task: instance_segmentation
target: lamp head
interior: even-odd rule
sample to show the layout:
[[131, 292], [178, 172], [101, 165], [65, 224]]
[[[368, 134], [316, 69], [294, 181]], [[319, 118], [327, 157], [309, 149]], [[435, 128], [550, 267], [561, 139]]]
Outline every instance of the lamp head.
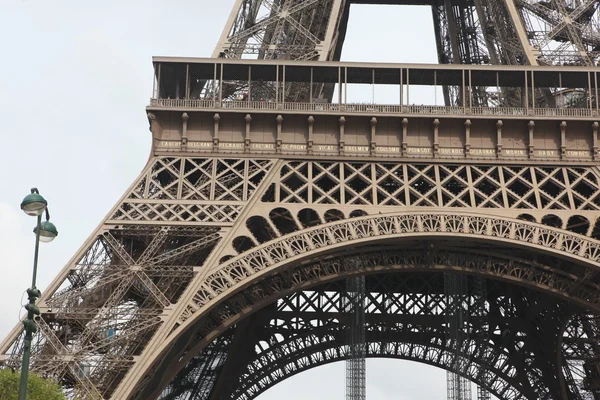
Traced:
[[20, 206], [23, 211], [28, 215], [33, 216], [38, 216], [42, 214], [46, 208], [48, 202], [34, 189], [32, 189], [32, 193], [26, 196], [23, 200]]
[[[51, 242], [59, 234], [54, 224], [49, 221], [43, 221], [40, 225], [40, 231], [39, 233], [40, 237], [40, 241], [46, 243]], [[37, 228], [38, 227], [34, 228], [34, 233], [37, 233]]]

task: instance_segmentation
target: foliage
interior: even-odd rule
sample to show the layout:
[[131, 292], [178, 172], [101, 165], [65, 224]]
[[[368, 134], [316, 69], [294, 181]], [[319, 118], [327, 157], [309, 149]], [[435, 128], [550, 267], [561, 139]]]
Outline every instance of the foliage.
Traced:
[[[65, 400], [65, 397], [59, 385], [50, 380], [42, 378], [37, 375], [30, 372], [28, 379], [28, 385], [27, 400]], [[20, 373], [14, 372], [8, 369], [0, 369], [0, 399], [5, 400], [18, 400]]]

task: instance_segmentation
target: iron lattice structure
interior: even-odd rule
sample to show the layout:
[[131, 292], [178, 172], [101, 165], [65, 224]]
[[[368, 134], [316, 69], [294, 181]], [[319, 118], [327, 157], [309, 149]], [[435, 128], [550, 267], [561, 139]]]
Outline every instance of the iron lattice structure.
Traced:
[[[145, 169], [79, 251], [44, 292], [40, 300], [39, 332], [33, 344], [32, 371], [60, 380], [72, 399], [251, 399], [277, 383], [304, 370], [339, 360], [365, 361], [363, 357], [389, 357], [423, 362], [449, 370], [452, 383], [476, 382], [482, 400], [492, 394], [503, 400], [600, 399], [600, 202], [598, 69], [588, 64], [596, 62], [597, 2], [471, 2], [433, 4], [434, 15], [441, 21], [438, 45], [442, 61], [512, 63], [581, 64], [557, 67], [416, 66], [302, 62], [297, 59], [335, 60], [341, 50], [350, 2], [339, 0], [238, 1], [212, 60], [155, 58], [156, 87], [147, 112], [154, 147]], [[389, 78], [400, 90], [399, 105], [328, 103], [334, 84], [384, 82]], [[432, 83], [455, 89], [460, 102], [440, 106], [409, 106], [401, 93], [412, 86]], [[0, 363], [19, 369], [23, 332], [18, 325], [0, 346]], [[502, 87], [503, 93], [518, 94], [526, 101], [513, 108], [478, 102], [480, 88]], [[572, 106], [563, 101], [552, 107], [536, 94], [554, 94], [553, 87], [583, 92], [583, 102]], [[249, 53], [272, 62], [235, 59]], [[249, 97], [231, 100], [241, 86]], [[258, 102], [252, 95], [269, 95]], [[546, 25], [533, 25], [533, 16]]]
[[285, 59], [331, 61], [339, 60], [348, 22], [350, 6], [354, 4], [371, 4], [428, 5], [432, 6], [439, 62], [444, 63], [469, 64], [596, 65], [600, 54], [600, 17], [597, 0], [555, 0], [547, 1], [521, 0], [513, 2], [505, 2], [494, 0], [443, 1], [421, 0], [272, 0], [237, 0], [213, 57], [241, 58], [245, 56], [263, 59]]
[[[432, 10], [439, 63], [447, 64], [548, 65], [574, 65], [595, 66], [600, 62], [600, 9], [598, 0], [552, 0], [548, 1], [526, 0], [507, 1], [491, 0], [318, 0], [237, 0], [215, 51], [212, 57], [336, 61], [340, 58], [352, 4], [430, 5]], [[512, 91], [490, 92], [481, 87], [472, 87], [472, 100], [476, 105], [501, 104], [507, 106], [517, 106], [524, 101], [521, 93]], [[447, 106], [460, 104], [465, 95], [455, 86], [444, 86], [444, 101]], [[306, 101], [309, 95], [307, 87], [290, 87], [287, 96], [296, 101]], [[332, 99], [332, 86], [324, 85], [313, 89], [314, 97]], [[553, 108], [556, 102], [552, 92], [540, 90], [535, 94]], [[244, 90], [244, 84], [231, 83], [223, 95], [228, 96], [237, 90]], [[273, 89], [256, 90], [257, 99], [273, 97]], [[207, 95], [217, 89], [210, 87]]]

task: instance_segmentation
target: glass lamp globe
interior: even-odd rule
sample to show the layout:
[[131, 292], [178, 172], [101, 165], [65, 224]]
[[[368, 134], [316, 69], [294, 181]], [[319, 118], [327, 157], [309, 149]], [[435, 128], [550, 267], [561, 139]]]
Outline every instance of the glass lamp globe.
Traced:
[[[40, 241], [46, 243], [51, 242], [58, 234], [58, 232], [54, 224], [49, 221], [43, 221], [40, 225]], [[34, 230], [34, 233], [37, 233], [37, 226]]]
[[41, 215], [44, 211], [47, 205], [47, 201], [43, 197], [37, 193], [31, 193], [25, 197], [20, 206], [23, 211], [28, 215], [33, 216], [37, 216]]

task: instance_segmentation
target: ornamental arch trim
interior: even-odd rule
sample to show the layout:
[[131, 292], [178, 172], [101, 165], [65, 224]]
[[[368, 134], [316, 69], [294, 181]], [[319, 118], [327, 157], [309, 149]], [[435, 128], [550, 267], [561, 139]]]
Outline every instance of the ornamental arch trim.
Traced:
[[[504, 258], [479, 252], [465, 252], [446, 250], [439, 250], [432, 256], [418, 250], [377, 249], [366, 252], [362, 247], [354, 252], [340, 254], [310, 263], [295, 266], [291, 272], [294, 280], [286, 286], [282, 275], [289, 275], [286, 271], [269, 277], [245, 288], [240, 292], [211, 310], [195, 329], [195, 333], [189, 338], [185, 352], [177, 355], [179, 368], [185, 366], [212, 341], [240, 322], [240, 315], [249, 315], [278, 299], [308, 290], [312, 291], [319, 286], [358, 273], [347, 262], [355, 259], [364, 262], [366, 275], [394, 272], [436, 273], [452, 270], [473, 275], [480, 275], [507, 285], [515, 284], [514, 280], [498, 279], [498, 271], [511, 270], [515, 273], [532, 274], [531, 269], [545, 270], [549, 267], [508, 257]], [[464, 346], [471, 351], [467, 357], [473, 363], [474, 370], [465, 371], [467, 378], [479, 383], [476, 365], [488, 364], [488, 371], [493, 377], [489, 376], [487, 383], [481, 382], [480, 386], [484, 386], [504, 400], [535, 398], [540, 393], [516, 380], [516, 364], [510, 358], [512, 353], [490, 348], [481, 348], [480, 342], [476, 347]], [[258, 366], [251, 364], [253, 376], [241, 375], [241, 382], [274, 385], [262, 380], [268, 378], [269, 372], [259, 376]], [[549, 283], [545, 288], [541, 283], [523, 286], [545, 296], [552, 295], [555, 290]], [[243, 384], [236, 389], [241, 400], [254, 398], [256, 388]], [[258, 354], [255, 360], [261, 364], [276, 360], [267, 353], [277, 350], [274, 346], [265, 353]], [[424, 351], [444, 352], [450, 350], [443, 346], [434, 350], [434, 344], [422, 343], [420, 354]], [[296, 361], [285, 350], [276, 354], [287, 354], [288, 360], [277, 360], [291, 366]], [[558, 298], [554, 304], [561, 305], [572, 299]], [[560, 287], [560, 278], [548, 280]], [[323, 331], [315, 337], [324, 338], [328, 335]], [[245, 303], [242, 299], [250, 297], [254, 303]], [[180, 369], [171, 365], [167, 369], [175, 372]], [[335, 306], [328, 304], [326, 308], [336, 310]], [[418, 346], [420, 342], [403, 341]], [[330, 348], [343, 348], [339, 343]], [[536, 375], [538, 384], [544, 380]], [[305, 346], [290, 346], [291, 350]], [[412, 358], [427, 363], [427, 359]], [[487, 355], [480, 360], [476, 358], [483, 354]], [[396, 357], [387, 353], [381, 356]], [[252, 396], [244, 397], [244, 391]], [[595, 295], [600, 300], [600, 291]], [[314, 351], [321, 354], [322, 349]], [[443, 333], [437, 332], [442, 339]], [[490, 367], [491, 358], [494, 365]], [[536, 374], [533, 368], [531, 373]]]
[[[192, 303], [196, 314], [233, 292], [237, 288], [246, 285], [264, 275], [286, 266], [329, 253], [346, 246], [362, 245], [381, 240], [387, 240], [424, 237], [432, 238], [457, 237], [476, 241], [487, 240], [530, 249], [568, 259], [588, 267], [597, 268], [600, 273], [600, 242], [578, 234], [522, 220], [497, 216], [489, 216], [463, 212], [444, 213], [412, 212], [362, 216], [357, 218], [336, 221], [290, 233], [250, 249], [209, 270], [202, 284], [193, 296]], [[189, 314], [179, 321], [188, 324]], [[217, 282], [228, 282], [224, 286]], [[178, 329], [185, 329], [184, 324]]]
[[373, 241], [420, 237], [460, 237], [473, 240], [490, 240], [527, 248], [569, 259], [583, 265], [600, 269], [600, 242], [560, 229], [555, 229], [526, 221], [503, 217], [478, 215], [473, 213], [457, 212], [449, 213], [413, 212], [363, 216], [358, 218], [333, 222], [291, 233], [253, 248], [209, 270], [202, 284], [194, 295], [190, 305], [194, 311], [190, 314], [184, 314], [180, 320], [181, 324], [177, 330], [181, 332], [195, 319], [190, 317], [201, 315], [216, 303], [238, 289], [279, 268], [321, 255], [349, 245], [362, 245]]
[[[402, 239], [459, 237], [472, 241], [491, 241], [548, 254], [574, 262], [585, 270], [582, 274], [570, 276], [571, 285], [576, 285], [579, 297], [588, 300], [591, 309], [600, 309], [600, 299], [592, 293], [598, 293], [598, 286], [589, 281], [600, 269], [600, 243], [584, 236], [526, 221], [498, 216], [489, 216], [457, 211], [451, 213], [430, 211], [371, 215], [333, 222], [290, 233], [268, 242], [263, 243], [206, 271], [201, 284], [188, 294], [186, 302], [182, 305], [179, 323], [160, 347], [155, 349], [146, 367], [146, 371], [171, 344], [191, 326], [224, 300], [236, 292], [287, 267], [334, 252], [348, 246], [361, 246], [385, 240]], [[526, 281], [532, 278], [527, 272], [509, 279]], [[545, 278], [548, 282], [554, 279], [550, 274]]]
[[[286, 353], [285, 361], [289, 362], [286, 366], [296, 368], [276, 376], [270, 376], [274, 369], [283, 368], [280, 366], [270, 369], [265, 367], [245, 376], [246, 383], [233, 393], [238, 400], [249, 400], [254, 398], [287, 379], [305, 371], [332, 363], [345, 360], [348, 356], [343, 350], [343, 346], [338, 343], [332, 341], [302, 348], [301, 346], [293, 343], [286, 343], [290, 349], [299, 349], [294, 352]], [[440, 368], [446, 370], [451, 370], [455, 359], [451, 349], [437, 344], [411, 343], [396, 343], [392, 346], [383, 346], [369, 340], [366, 358], [379, 358], [396, 359], [416, 362]], [[485, 372], [494, 375], [495, 379], [489, 382], [486, 376], [481, 373], [481, 369], [488, 360], [480, 358], [477, 354], [468, 354], [470, 366], [464, 371], [460, 371], [460, 375], [481, 387], [486, 389], [496, 396], [501, 399], [522, 400], [527, 399], [523, 389], [511, 385], [512, 379], [498, 367]], [[304, 363], [293, 364], [294, 357], [303, 359]], [[289, 342], [298, 342], [306, 340], [303, 336]], [[328, 354], [329, 358], [324, 357], [323, 354]], [[466, 356], [460, 359], [467, 360]]]

